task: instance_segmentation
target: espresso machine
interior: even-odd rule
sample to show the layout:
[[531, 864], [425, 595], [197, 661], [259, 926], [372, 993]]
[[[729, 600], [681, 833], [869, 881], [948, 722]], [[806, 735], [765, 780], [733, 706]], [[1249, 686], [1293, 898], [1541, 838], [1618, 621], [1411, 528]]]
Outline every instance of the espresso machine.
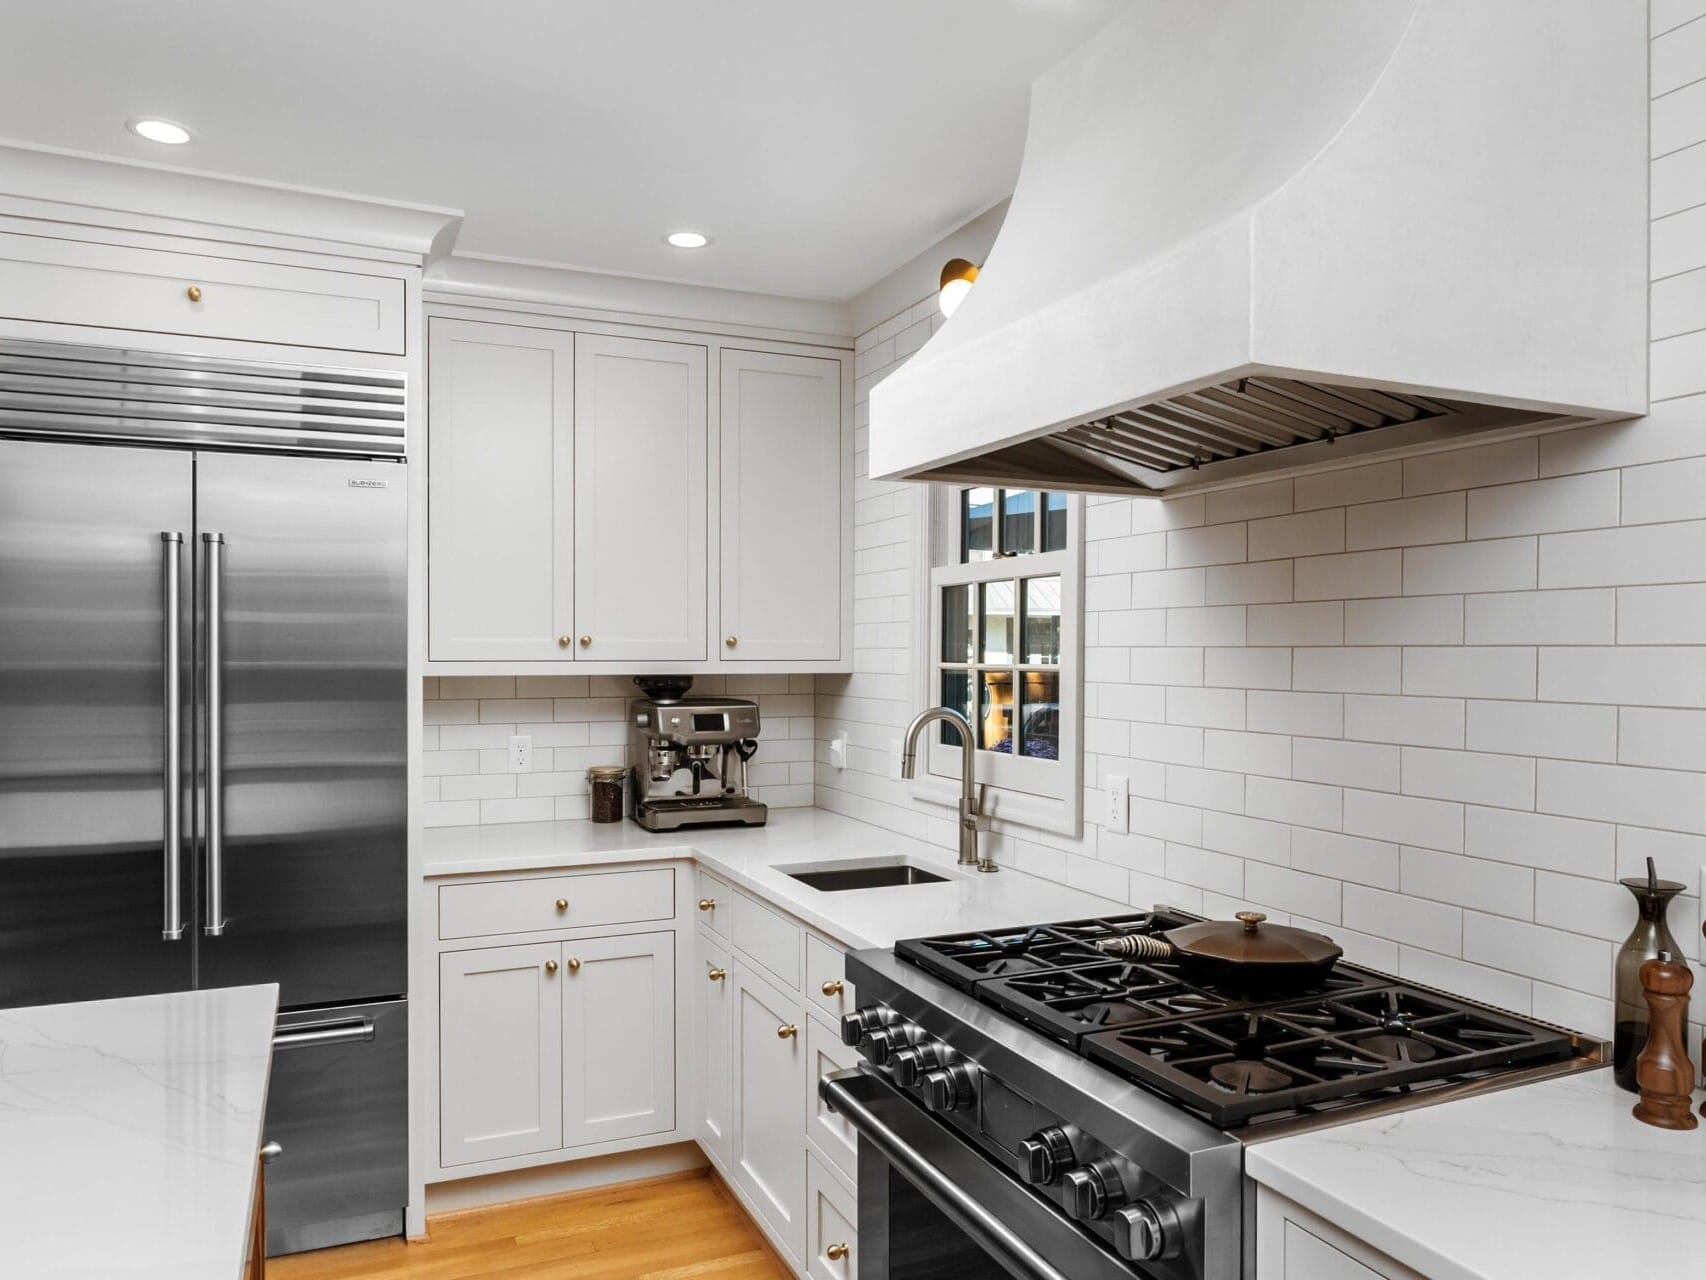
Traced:
[[748, 795], [747, 764], [756, 751], [760, 721], [757, 703], [733, 698], [686, 696], [690, 679], [636, 677], [646, 696], [632, 700], [630, 711], [637, 733], [640, 762], [633, 767], [633, 820], [649, 831], [669, 831], [688, 826], [735, 824], [761, 826], [767, 821], [767, 806]]

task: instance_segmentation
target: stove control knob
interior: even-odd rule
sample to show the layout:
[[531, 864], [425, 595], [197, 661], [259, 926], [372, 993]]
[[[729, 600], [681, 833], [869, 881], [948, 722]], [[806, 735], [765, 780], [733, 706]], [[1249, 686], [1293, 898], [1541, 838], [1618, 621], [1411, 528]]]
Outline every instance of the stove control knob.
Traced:
[[1082, 1167], [1065, 1173], [1065, 1184], [1068, 1195], [1068, 1211], [1080, 1221], [1091, 1221], [1103, 1218], [1111, 1211], [1122, 1206], [1126, 1198], [1122, 1180], [1117, 1168], [1107, 1159], [1098, 1159]]
[[849, 1047], [857, 1047], [866, 1034], [898, 1020], [892, 1011], [881, 1005], [871, 1005], [862, 1007], [841, 1017], [840, 1024], [840, 1033], [843, 1044]]
[[1111, 1216], [1116, 1248], [1126, 1258], [1133, 1261], [1151, 1261], [1170, 1256], [1177, 1252], [1179, 1236], [1179, 1221], [1172, 1205], [1165, 1198], [1140, 1199], [1130, 1206], [1116, 1209]]
[[926, 1074], [941, 1068], [945, 1061], [941, 1046], [930, 1043], [922, 1043], [911, 1047], [902, 1048], [895, 1051], [889, 1064], [896, 1083], [905, 1088], [918, 1086]]
[[876, 1065], [887, 1065], [897, 1051], [916, 1045], [924, 1038], [925, 1032], [914, 1024], [898, 1021], [888, 1026], [870, 1031], [859, 1041], [858, 1048], [861, 1054]]
[[1047, 1126], [1020, 1143], [1021, 1174], [1027, 1182], [1039, 1185], [1053, 1182], [1075, 1159], [1069, 1136], [1061, 1126]]
[[957, 1063], [950, 1066], [926, 1073], [922, 1080], [924, 1105], [932, 1112], [948, 1112], [967, 1109], [975, 1102], [977, 1068], [969, 1063]]

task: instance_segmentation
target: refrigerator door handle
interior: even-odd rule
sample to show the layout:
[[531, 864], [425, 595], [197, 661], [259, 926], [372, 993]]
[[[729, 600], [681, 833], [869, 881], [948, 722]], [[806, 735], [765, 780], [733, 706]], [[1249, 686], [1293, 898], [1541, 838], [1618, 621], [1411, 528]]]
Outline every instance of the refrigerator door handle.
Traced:
[[375, 1026], [372, 1018], [363, 1017], [303, 1025], [275, 1032], [271, 1045], [275, 1051], [288, 1049], [372, 1041], [375, 1037]]
[[204, 597], [204, 646], [206, 777], [205, 808], [206, 884], [204, 935], [221, 936], [226, 926], [223, 898], [223, 801], [222, 604], [221, 600], [223, 533], [202, 533], [205, 574]]
[[165, 941], [181, 941], [184, 932], [181, 891], [182, 820], [181, 651], [181, 565], [182, 533], [162, 531], [163, 585], [163, 753], [162, 781], [164, 912], [161, 935]]

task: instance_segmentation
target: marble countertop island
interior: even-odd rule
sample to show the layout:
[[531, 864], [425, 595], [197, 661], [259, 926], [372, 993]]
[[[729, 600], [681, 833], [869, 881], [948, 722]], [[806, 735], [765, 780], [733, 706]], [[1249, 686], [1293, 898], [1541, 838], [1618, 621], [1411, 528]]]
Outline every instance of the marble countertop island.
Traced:
[[[890, 946], [895, 940], [936, 933], [1068, 919], [1140, 909], [1005, 868], [992, 875], [956, 866], [954, 853], [823, 809], [772, 810], [765, 827], [720, 827], [651, 834], [630, 821], [598, 825], [585, 820], [429, 829], [424, 836], [424, 873], [428, 878], [477, 873], [506, 872], [676, 858], [688, 859], [776, 904], [851, 948]], [[947, 877], [940, 883], [833, 893], [811, 888], [777, 868], [795, 864], [852, 861], [899, 856]]]
[[1615, 1087], [1610, 1070], [1595, 1070], [1250, 1146], [1245, 1157], [1250, 1176], [1433, 1280], [1534, 1280], [1545, 1275], [1624, 1280], [1700, 1275], [1706, 1264], [1706, 1123], [1690, 1133], [1659, 1130], [1632, 1119], [1634, 1096]]
[[250, 1214], [265, 1107], [278, 988], [267, 985], [26, 1008], [0, 1010], [0, 1276], [24, 1278], [239, 1280], [247, 1262]]

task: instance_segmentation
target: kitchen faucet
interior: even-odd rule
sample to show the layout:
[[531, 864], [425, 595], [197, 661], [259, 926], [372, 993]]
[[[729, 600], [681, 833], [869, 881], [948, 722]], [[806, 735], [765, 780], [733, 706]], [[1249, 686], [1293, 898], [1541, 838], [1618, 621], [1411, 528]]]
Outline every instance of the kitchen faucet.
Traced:
[[905, 732], [901, 765], [901, 778], [911, 780], [915, 774], [917, 740], [925, 726], [934, 721], [943, 721], [956, 729], [961, 736], [961, 794], [959, 802], [959, 834], [958, 865], [974, 866], [981, 872], [995, 872], [999, 869], [992, 859], [979, 855], [979, 832], [988, 829], [989, 820], [982, 812], [982, 790], [975, 781], [975, 747], [971, 725], [963, 714], [945, 707], [929, 707], [916, 715]]

